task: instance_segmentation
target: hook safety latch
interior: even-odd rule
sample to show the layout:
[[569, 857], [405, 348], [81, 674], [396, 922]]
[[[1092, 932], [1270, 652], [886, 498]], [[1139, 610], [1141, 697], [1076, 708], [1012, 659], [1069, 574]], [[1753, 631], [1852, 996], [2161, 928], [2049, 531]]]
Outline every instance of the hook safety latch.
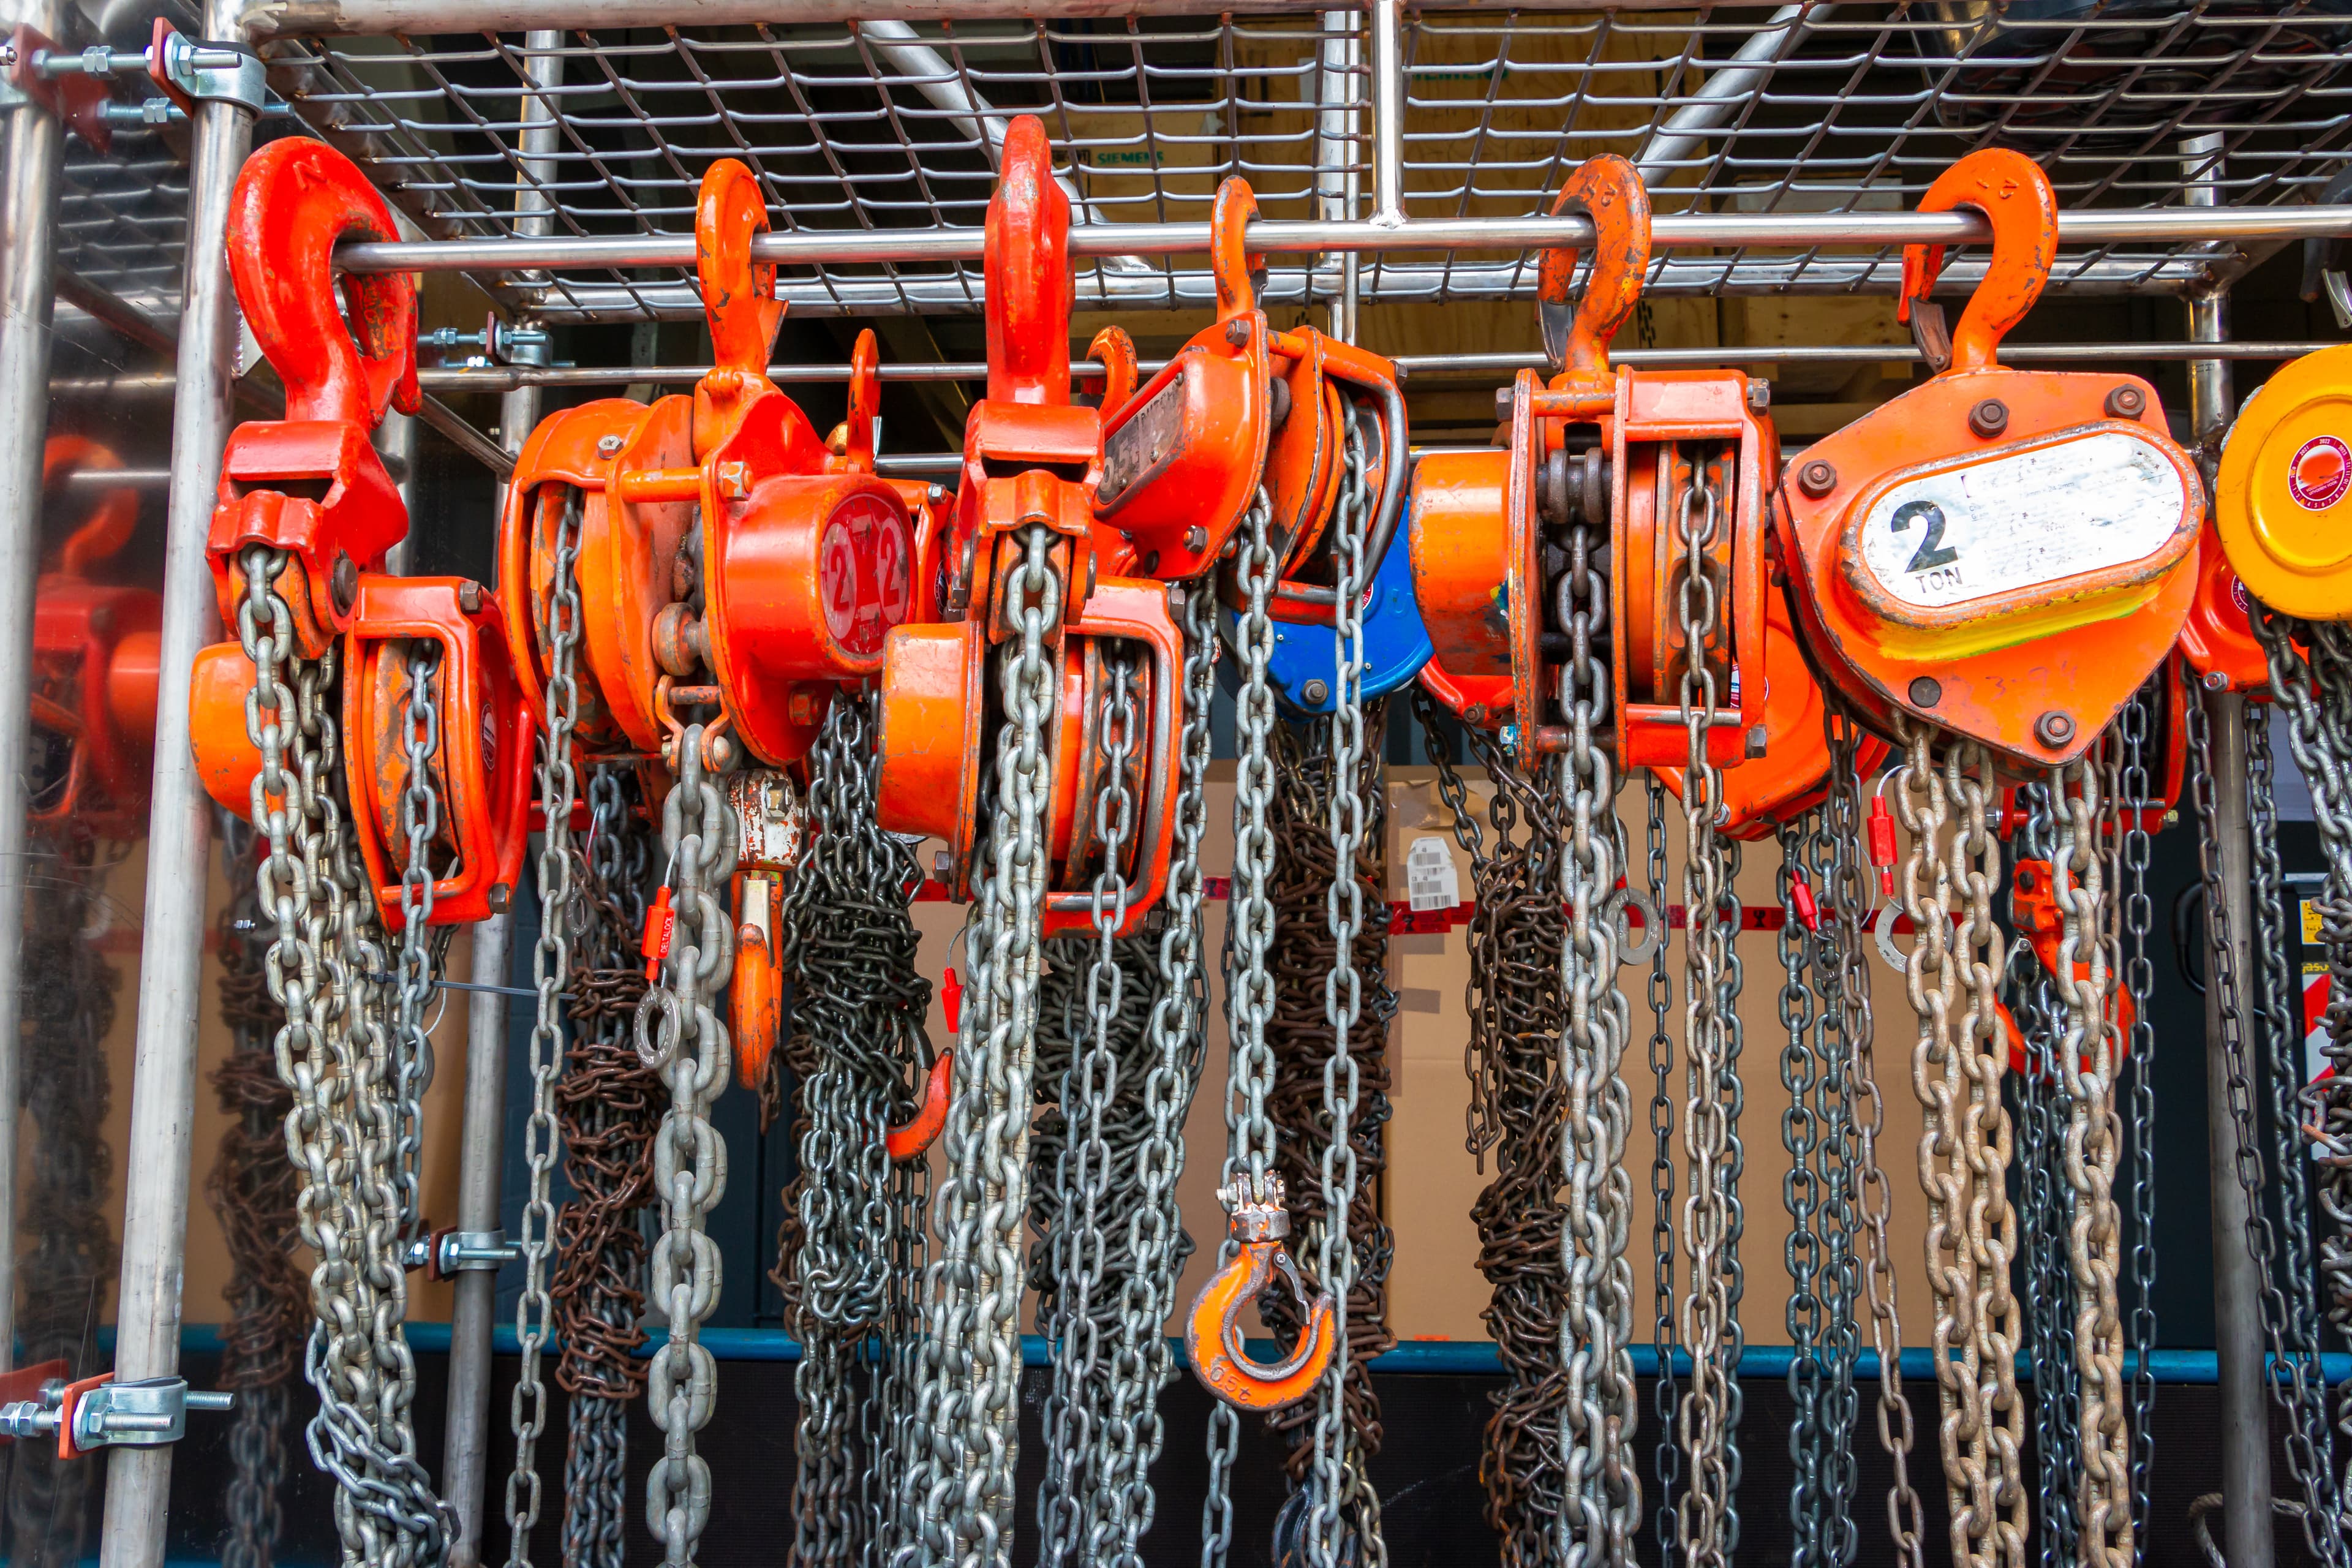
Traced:
[[[1336, 1346], [1336, 1309], [1328, 1290], [1310, 1299], [1297, 1268], [1283, 1243], [1290, 1226], [1280, 1177], [1268, 1177], [1260, 1199], [1252, 1199], [1240, 1180], [1218, 1190], [1231, 1215], [1230, 1237], [1239, 1249], [1199, 1293], [1188, 1315], [1185, 1343], [1195, 1375], [1213, 1394], [1235, 1408], [1264, 1412], [1286, 1408], [1310, 1394], [1327, 1371]], [[1251, 1360], [1243, 1343], [1238, 1321], [1242, 1309], [1258, 1296], [1278, 1268], [1298, 1301], [1306, 1304], [1306, 1327], [1290, 1356], [1272, 1365]]]

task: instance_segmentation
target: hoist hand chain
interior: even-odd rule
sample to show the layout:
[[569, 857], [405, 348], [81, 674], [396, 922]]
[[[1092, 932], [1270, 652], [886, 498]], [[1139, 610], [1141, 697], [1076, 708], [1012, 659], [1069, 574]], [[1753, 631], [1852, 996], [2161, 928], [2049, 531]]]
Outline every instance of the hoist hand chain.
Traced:
[[[2245, 1004], [2237, 970], [2221, 858], [2210, 721], [2203, 693], [2192, 689], [2185, 711], [2189, 750], [2188, 789], [2200, 828], [2200, 865], [2205, 890], [2207, 976], [2223, 1047], [2226, 1099], [2238, 1142], [2234, 1173], [2249, 1207], [2248, 1244], [2256, 1268], [2273, 1399], [2289, 1415], [2288, 1464], [2305, 1497], [2304, 1535], [2315, 1560], [2336, 1566], [2352, 1560], [2341, 1523], [2343, 1486], [2333, 1468], [2333, 1439], [2326, 1415], [2326, 1389], [2316, 1362], [2316, 1335], [2305, 1345], [2287, 1292], [2301, 1286], [2277, 1278], [2277, 1237], [2264, 1194], [2268, 1183], [2254, 1105]], [[2331, 898], [2339, 885], [2347, 797], [2341, 768], [2334, 768], [2312, 666], [2297, 649], [2293, 636], [2309, 629], [2274, 616], [2256, 602], [2251, 619], [2271, 661], [2273, 695], [2287, 716], [2292, 750], [2309, 784], [2329, 865]], [[2279, 1123], [2274, 1158], [2284, 1172], [2310, 1159], [2305, 1138], [2315, 1110], [2325, 1110], [2326, 1129], [2348, 1111], [2332, 1077], [2302, 1089], [2288, 1119]], [[2323, 1166], [2320, 1206], [2338, 1228], [2320, 1240], [2321, 1269], [2334, 1290], [2330, 1262], [2343, 1256], [2342, 1226], [2351, 1211], [2334, 1190], [2341, 1173]], [[2274, 1072], [2299, 1080], [2301, 1052], [2282, 1040]]]
[[[1830, 838], [1829, 812], [1823, 807], [1807, 816], [1800, 863], [1812, 888], [1820, 891], [1815, 921], [1806, 935], [1805, 959], [1820, 998], [1811, 1020], [1811, 1051], [1819, 1067], [1810, 1120], [1820, 1134], [1817, 1153], [1822, 1374], [1818, 1424], [1812, 1436], [1811, 1502], [1816, 1511], [1822, 1563], [1851, 1563], [1860, 1546], [1853, 1503], [1859, 1479], [1853, 1437], [1859, 1405], [1854, 1382], [1861, 1345], [1856, 1321], [1859, 1238], [1853, 1143], [1856, 1121], [1853, 1052], [1842, 942], [1824, 895], [1840, 876], [1839, 850]], [[1859, 852], [1851, 839], [1844, 853]]]
[[[1738, 1311], [1740, 1290], [1738, 1117], [1742, 1091], [1738, 1068], [1737, 847], [1720, 834], [1722, 777], [1707, 749], [1718, 705], [1712, 661], [1693, 656], [1685, 662], [1678, 696], [1688, 755], [1684, 783], [1685, 940], [1685, 1036], [1688, 1045], [1688, 1113], [1682, 1143], [1690, 1165], [1691, 1193], [1682, 1211], [1693, 1282], [1680, 1327], [1693, 1361], [1692, 1383], [1677, 1413], [1678, 1431], [1690, 1468], [1690, 1485], [1677, 1510], [1676, 1537], [1692, 1568], [1724, 1568], [1738, 1545], [1736, 1435], [1741, 1404], [1736, 1372], [1745, 1341]], [[1680, 577], [1676, 614], [1686, 648], [1710, 647], [1728, 611], [1712, 574], [1692, 569]], [[1696, 479], [1685, 495], [1676, 526], [1686, 561], [1700, 560], [1723, 521], [1714, 486]]]
[[[2150, 1015], [2155, 973], [2147, 952], [2154, 909], [2146, 887], [2152, 850], [2146, 812], [2135, 810], [2114, 832], [2122, 910], [2121, 973], [2133, 1020], [2124, 1043], [2128, 1081], [2130, 1263], [2133, 1299], [2127, 1331], [2134, 1376], [2129, 1428], [2132, 1439], [2133, 1519], [2137, 1542], [2147, 1542], [2155, 1384], [2152, 1352], [2156, 1347], [2154, 1206], [2154, 1089], [2152, 1078], [2156, 1030]], [[2145, 802], [2155, 796], [2147, 752], [2151, 715], [2162, 710], [2171, 673], [2162, 668], [2118, 716], [2110, 812], [2122, 802]], [[2301, 1215], [2307, 1211], [2299, 1203], [2290, 1212]]]
[[652, 1142], [667, 1095], [657, 1077], [638, 1059], [631, 1037], [635, 1010], [646, 986], [639, 954], [651, 831], [627, 796], [629, 770], [610, 765], [596, 768], [588, 780], [589, 835], [584, 848], [575, 848], [576, 908], [584, 915], [570, 952], [569, 1012], [575, 1032], [555, 1094], [565, 1174], [575, 1195], [558, 1211], [555, 1231], [558, 1263], [551, 1293], [562, 1352], [555, 1380], [570, 1395], [564, 1484], [563, 1556], [570, 1568], [622, 1568], [625, 1518], [626, 1412], [645, 1384], [642, 1280], [646, 1250], [638, 1216], [652, 1190]]
[[[2105, 941], [2116, 910], [2095, 826], [2102, 797], [2098, 767], [2080, 762], [2051, 772], [2048, 788], [2060, 816], [2052, 867], [2065, 924], [2053, 976], [2065, 1018], [2053, 1066], [2067, 1100], [2063, 1166], [2073, 1191], [2069, 1247], [2074, 1289], [2074, 1346], [2079, 1374], [2079, 1467], [2076, 1516], [2084, 1561], [2098, 1568], [2129, 1568], [2134, 1561], [2129, 1440], [2123, 1376], [2123, 1332], [2116, 1280], [2122, 1241], [2120, 1212], [2112, 1193], [2122, 1131], [2116, 1112], [2116, 1084], [2121, 1045], [2112, 994], [2116, 983]], [[2087, 975], [2075, 976], [2077, 960], [2088, 963]]]
[[[2028, 1498], [2020, 1464], [2024, 1416], [2015, 1383], [2019, 1308], [2009, 1281], [2019, 1225], [2004, 1186], [2012, 1135], [2000, 1089], [2007, 1064], [1996, 1020], [1995, 972], [1988, 957], [1998, 934], [1990, 910], [2000, 855], [1987, 805], [1994, 787], [1990, 757], [1979, 743], [1951, 738], [1940, 764], [1932, 751], [1937, 731], [1906, 719], [1899, 725], [1906, 754], [1889, 788], [1910, 842], [1900, 878], [1903, 904], [1916, 932], [1906, 987], [1920, 1026], [1913, 1054], [1913, 1085], [1926, 1113], [1918, 1171], [1929, 1205], [1925, 1254], [1935, 1311], [1934, 1344], [1943, 1418], [1939, 1426], [1954, 1559], [1973, 1568], [2021, 1568], [2028, 1523]], [[1949, 914], [1956, 894], [1962, 912], [1957, 928]]]
[[[517, 1455], [507, 1483], [505, 1504], [509, 1531], [509, 1568], [530, 1568], [530, 1539], [541, 1513], [542, 1488], [536, 1463], [536, 1445], [545, 1427], [548, 1410], [541, 1362], [553, 1311], [547, 1274], [556, 1223], [551, 1175], [559, 1152], [555, 1111], [555, 1082], [565, 1058], [560, 992], [571, 980], [570, 941], [576, 919], [571, 826], [577, 788], [573, 745], [580, 701], [577, 663], [584, 626], [577, 563], [581, 539], [582, 495], [568, 487], [556, 535], [545, 624], [549, 645], [544, 727], [537, 760], [537, 794], [543, 826], [536, 869], [540, 916], [532, 956], [534, 1013], [527, 1047], [531, 1098], [524, 1123], [524, 1158], [530, 1178], [517, 1237], [525, 1276], [515, 1310], [520, 1363], [509, 1412]], [[404, 882], [404, 936], [420, 931], [421, 914], [407, 905], [407, 890], [425, 858], [413, 827], [408, 880]]]
[[439, 658], [436, 645], [419, 639], [409, 642], [404, 660], [406, 679], [404, 714], [399, 729], [404, 768], [397, 808], [399, 826], [406, 844], [406, 858], [399, 887], [403, 920], [396, 974], [393, 1063], [397, 1125], [395, 1162], [403, 1220], [401, 1241], [404, 1245], [423, 1236], [419, 1175], [422, 1157], [421, 1096], [434, 1074], [426, 1013], [437, 979], [430, 923], [436, 890], [432, 850], [443, 819], [432, 765], [441, 745], [440, 715], [432, 700], [432, 680]]
[[1900, 1373], [1901, 1331], [1894, 1256], [1886, 1230], [1892, 1193], [1875, 1152], [1885, 1117], [1874, 1057], [1874, 1030], [1864, 924], [1874, 900], [1869, 870], [1862, 861], [1862, 782], [1857, 770], [1864, 736], [1857, 722], [1833, 694], [1825, 693], [1824, 729], [1832, 763], [1825, 817], [1832, 868], [1821, 888], [1824, 921], [1843, 976], [1838, 996], [1843, 1011], [1843, 1035], [1852, 1051], [1853, 1182], [1858, 1264], [1872, 1319], [1872, 1341], [1880, 1366], [1876, 1412], [1879, 1439], [1894, 1471], [1885, 1506], [1890, 1535], [1900, 1568], [1924, 1568], [1924, 1510], [1909, 1478], [1909, 1460], [1916, 1432]]
[[698, 1339], [699, 1326], [716, 1307], [721, 1281], [720, 1253], [706, 1234], [707, 1217], [725, 1191], [727, 1151], [708, 1113], [732, 1067], [730, 1041], [713, 1004], [731, 973], [734, 928], [726, 891], [739, 855], [737, 817], [716, 782], [706, 772], [706, 726], [688, 724], [673, 750], [677, 777], [662, 805], [662, 835], [675, 880], [675, 936], [659, 984], [644, 993], [634, 1023], [640, 1060], [664, 1077], [671, 1101], [655, 1138], [655, 1187], [663, 1206], [663, 1228], [650, 1260], [652, 1292], [668, 1328], [668, 1339], [652, 1353], [647, 1410], [666, 1442], [647, 1478], [646, 1523], [662, 1545], [668, 1568], [690, 1564], [710, 1510], [709, 1467], [696, 1451], [696, 1435], [710, 1417], [716, 1394], [716, 1363]]
[[[1783, 918], [1776, 944], [1784, 979], [1778, 998], [1779, 1018], [1787, 1038], [1780, 1058], [1780, 1079], [1790, 1100], [1780, 1117], [1781, 1141], [1790, 1162], [1781, 1192], [1791, 1224], [1783, 1252], [1792, 1286], [1783, 1316], [1793, 1351], [1788, 1376], [1793, 1412], [1788, 1444], [1793, 1470], [1790, 1506], [1794, 1536], [1791, 1564], [1824, 1564], [1841, 1561], [1827, 1552], [1833, 1511], [1826, 1473], [1835, 1456], [1825, 1441], [1832, 1414], [1823, 1407], [1830, 1366], [1822, 1343], [1833, 1322], [1820, 1283], [1831, 1221], [1821, 1214], [1831, 1181], [1824, 1179], [1823, 1055], [1818, 1053], [1813, 994], [1806, 983], [1816, 963], [1816, 939], [1808, 934], [1795, 889], [1809, 883], [1811, 849], [1819, 834], [1819, 816], [1809, 813], [1781, 823], [1777, 833], [1783, 858], [1775, 878]], [[1836, 1007], [1841, 974], [1819, 974], [1823, 1017]]]
[[289, 1159], [303, 1174], [298, 1210], [302, 1237], [317, 1256], [310, 1283], [314, 1322], [304, 1367], [321, 1401], [308, 1435], [312, 1461], [337, 1479], [334, 1512], [345, 1563], [399, 1567], [440, 1560], [451, 1528], [417, 1458], [408, 1414], [415, 1376], [404, 1333], [405, 1280], [397, 1244], [404, 1219], [396, 1179], [385, 1167], [399, 1121], [374, 1065], [393, 1058], [382, 1037], [382, 1002], [368, 976], [383, 971], [374, 910], [346, 836], [338, 787], [334, 647], [315, 661], [299, 656], [292, 616], [277, 586], [291, 557], [264, 545], [252, 545], [236, 561], [244, 583], [236, 615], [241, 646], [255, 672], [247, 710], [248, 738], [261, 757], [249, 795], [252, 822], [269, 846], [257, 870], [257, 895], [276, 931], [265, 963], [271, 995], [286, 1011], [274, 1047], [279, 1073], [297, 1100], [285, 1124]]
[[[1437, 791], [1450, 816], [1452, 833], [1472, 868], [1474, 928], [1476, 909], [1485, 907], [1490, 862], [1481, 828], [1468, 801], [1466, 789], [1451, 754], [1450, 737], [1438, 726], [1438, 704], [1426, 687], [1417, 682], [1411, 688], [1412, 710], [1428, 754], [1433, 761]], [[1486, 1151], [1496, 1142], [1493, 1122], [1491, 1085], [1482, 1068], [1486, 1057], [1481, 1047], [1478, 972], [1475, 968], [1468, 991], [1472, 1026], [1465, 1045], [1465, 1067], [1471, 1089], [1465, 1112], [1465, 1148], [1482, 1173]]]
[[[1678, 1340], [1675, 1286], [1675, 1101], [1673, 1090], [1675, 1044], [1670, 1026], [1674, 1000], [1665, 933], [1662, 929], [1652, 944], [1644, 987], [1653, 1026], [1646, 1047], [1653, 1089], [1648, 1109], [1651, 1140], [1653, 1336], [1659, 1369], [1652, 1400], [1658, 1428], [1654, 1452], [1659, 1489], [1654, 1528], [1661, 1543], [1674, 1536], [1682, 1456], [1675, 1419], [1681, 1395], [1672, 1359]], [[1666, 790], [1654, 770], [1643, 770], [1645, 884], [1650, 904], [1663, 923], [1668, 902]]]

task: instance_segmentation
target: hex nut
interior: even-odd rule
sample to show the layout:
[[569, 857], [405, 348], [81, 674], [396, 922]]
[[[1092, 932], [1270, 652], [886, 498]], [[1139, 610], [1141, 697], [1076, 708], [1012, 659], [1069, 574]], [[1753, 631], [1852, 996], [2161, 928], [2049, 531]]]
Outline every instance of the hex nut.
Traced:
[[2111, 390], [2105, 402], [2105, 412], [2111, 417], [2121, 419], [2137, 419], [2145, 411], [2147, 399], [2140, 387], [2126, 384], [2117, 386]]
[[2065, 745], [2075, 734], [2075, 723], [2070, 714], [2054, 710], [2044, 712], [2037, 719], [2034, 728], [2035, 736], [2045, 747], [2055, 749]]

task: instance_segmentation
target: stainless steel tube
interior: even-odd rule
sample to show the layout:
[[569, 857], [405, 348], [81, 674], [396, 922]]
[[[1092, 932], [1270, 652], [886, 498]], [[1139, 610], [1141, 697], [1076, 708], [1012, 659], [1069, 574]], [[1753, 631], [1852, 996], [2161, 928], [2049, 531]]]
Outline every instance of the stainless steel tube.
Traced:
[[[13, 1363], [16, 1294], [17, 1133], [20, 1104], [18, 1029], [30, 801], [27, 778], [32, 674], [32, 621], [41, 552], [44, 448], [47, 420], [57, 197], [62, 154], [62, 127], [37, 103], [25, 102], [8, 112], [5, 171], [0, 171], [0, 1369]], [[54, 36], [61, 26], [55, 4], [36, 7], [21, 19]]]
[[[1989, 225], [1973, 210], [1945, 213], [1886, 212], [1680, 213], [1657, 216], [1652, 240], [1656, 247], [1791, 247], [1981, 243], [1990, 239]], [[684, 232], [638, 236], [480, 238], [352, 243], [338, 249], [338, 264], [352, 272], [508, 270], [533, 268], [692, 268], [694, 237]], [[1526, 251], [1555, 247], [1591, 247], [1594, 231], [1586, 217], [1527, 217], [1322, 221], [1259, 219], [1248, 226], [1249, 247], [1270, 254], [1483, 250]], [[2060, 214], [2060, 242], [2072, 245], [2294, 239], [2352, 234], [2352, 205], [2264, 205], [2230, 208], [2174, 207], [2075, 210]], [[887, 230], [767, 231], [751, 242], [754, 258], [794, 265], [975, 261], [982, 258], [983, 229], [974, 226]], [[1206, 255], [1210, 226], [1200, 223], [1077, 225], [1068, 240], [1071, 255]], [[1376, 61], [1374, 92], [1382, 90]]]
[[1371, 0], [1370, 14], [1374, 147], [1374, 204], [1370, 222], [1377, 227], [1392, 228], [1406, 222], [1402, 204], [1404, 156], [1403, 128], [1408, 91], [1403, 58], [1402, 34], [1403, 0]]
[[[487, 1512], [487, 1472], [498, 1273], [468, 1269], [455, 1283], [442, 1493], [457, 1516], [449, 1558], [450, 1568], [479, 1568]], [[457, 1226], [484, 1232], [500, 1228], [509, 1000], [502, 990], [476, 990], [468, 994], [468, 1020]], [[520, 148], [527, 182], [518, 189], [518, 232], [542, 235], [552, 226], [552, 200], [539, 188], [555, 179], [560, 134], [554, 98], [538, 95], [523, 103]], [[474, 927], [471, 978], [477, 986], [503, 987], [507, 983], [512, 929], [512, 916], [499, 913]], [[501, 399], [498, 440], [508, 454], [518, 454], [538, 419], [543, 394], [535, 384], [510, 387]], [[561, 31], [534, 31], [524, 39], [528, 70], [537, 85], [552, 89], [562, 82]], [[528, 358], [544, 360], [544, 349], [523, 350]]]
[[[177, 1371], [196, 1075], [196, 1037], [205, 923], [209, 808], [191, 756], [187, 694], [194, 656], [215, 634], [215, 594], [205, 548], [222, 451], [231, 423], [234, 302], [226, 267], [226, 228], [232, 186], [251, 143], [252, 116], [232, 102], [206, 100], [197, 103], [191, 132], [185, 273], [179, 332], [160, 643], [160, 675], [137, 1019], [116, 1358], [117, 1377], [126, 1380], [169, 1375]], [[118, 1447], [110, 1455], [100, 1568], [158, 1568], [163, 1558], [172, 1447]], [[236, 7], [216, 3], [205, 7], [205, 37], [236, 37]]]

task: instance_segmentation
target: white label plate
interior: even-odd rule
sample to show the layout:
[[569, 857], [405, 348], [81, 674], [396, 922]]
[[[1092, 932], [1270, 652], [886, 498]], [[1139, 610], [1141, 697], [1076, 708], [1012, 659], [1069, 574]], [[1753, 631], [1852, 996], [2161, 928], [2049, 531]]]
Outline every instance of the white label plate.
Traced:
[[2009, 457], [1917, 478], [1895, 486], [1874, 503], [1861, 528], [1862, 561], [1894, 600], [1921, 609], [1939, 609], [2005, 593], [2056, 584], [2084, 574], [2137, 562], [2158, 552], [2180, 525], [2188, 498], [2179, 472], [2149, 441], [2109, 429]]
[[1424, 836], [1412, 839], [1406, 858], [1410, 907], [1415, 911], [1450, 910], [1461, 902], [1458, 873], [1448, 843], [1439, 837]]

